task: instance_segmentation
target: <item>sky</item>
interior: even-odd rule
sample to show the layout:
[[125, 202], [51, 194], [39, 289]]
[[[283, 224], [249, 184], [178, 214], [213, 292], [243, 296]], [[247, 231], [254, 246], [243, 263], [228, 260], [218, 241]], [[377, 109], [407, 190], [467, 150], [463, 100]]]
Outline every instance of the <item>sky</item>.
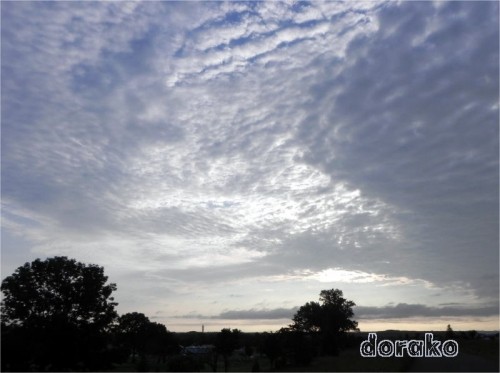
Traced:
[[455, 330], [499, 329], [499, 2], [209, 2], [1, 2], [1, 278], [33, 259], [64, 256], [103, 266], [110, 282], [117, 283], [118, 314], [137, 311], [175, 331], [218, 331], [226, 326], [247, 331], [272, 331], [289, 325], [297, 308], [309, 301], [318, 301], [320, 290], [338, 288], [355, 304], [355, 317], [362, 331], [393, 329], [444, 330], [449, 323]]

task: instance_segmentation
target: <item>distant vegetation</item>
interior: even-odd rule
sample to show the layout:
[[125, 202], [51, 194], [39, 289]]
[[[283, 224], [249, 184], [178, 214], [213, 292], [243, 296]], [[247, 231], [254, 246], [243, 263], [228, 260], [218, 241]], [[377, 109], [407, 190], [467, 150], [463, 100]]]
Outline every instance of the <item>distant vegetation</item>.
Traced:
[[[142, 313], [133, 312], [119, 316], [116, 312], [112, 292], [116, 290], [116, 284], [108, 283], [103, 268], [96, 265], [87, 265], [65, 257], [55, 257], [42, 261], [38, 259], [22, 266], [2, 281], [1, 289], [3, 293], [1, 327], [1, 371], [335, 371], [395, 371], [408, 370], [413, 362], [409, 359], [362, 359], [359, 354], [359, 345], [367, 335], [358, 331], [353, 311], [354, 302], [344, 299], [341, 289], [322, 290], [318, 302], [309, 302], [298, 309], [289, 326], [273, 333], [244, 333], [236, 329], [223, 329], [218, 333], [172, 333], [162, 324], [152, 322]], [[474, 332], [455, 332], [449, 324], [447, 331], [440, 334], [444, 338], [455, 338], [463, 343], [466, 351], [493, 361], [498, 359], [498, 333], [485, 339]], [[387, 332], [383, 338], [402, 338], [402, 332]], [[419, 333], [403, 335], [408, 339], [417, 337]]]

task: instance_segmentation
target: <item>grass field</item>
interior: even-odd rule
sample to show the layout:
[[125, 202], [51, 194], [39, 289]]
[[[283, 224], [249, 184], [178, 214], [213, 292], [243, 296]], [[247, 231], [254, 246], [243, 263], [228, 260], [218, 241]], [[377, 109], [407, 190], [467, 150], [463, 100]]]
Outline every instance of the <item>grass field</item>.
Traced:
[[[260, 371], [303, 372], [354, 371], [369, 371], [373, 372], [392, 371], [407, 371], [411, 361], [407, 358], [364, 358], [360, 356], [358, 349], [353, 349], [342, 352], [338, 357], [328, 356], [314, 358], [312, 362], [306, 366], [296, 366], [286, 365], [279, 369], [272, 370], [269, 359], [263, 356], [257, 358]], [[229, 371], [234, 372], [251, 372], [256, 359], [233, 357], [229, 359]], [[120, 372], [128, 372], [137, 371], [137, 363], [128, 363], [118, 365], [111, 371]], [[167, 364], [157, 364], [155, 359], [148, 359], [147, 367], [149, 371], [167, 371]], [[224, 372], [224, 364], [222, 359], [218, 359], [217, 372]], [[212, 367], [205, 363], [200, 369], [201, 372], [212, 372]]]
[[[255, 358], [233, 355], [229, 360], [229, 371], [236, 372], [251, 372], [257, 360], [260, 372], [272, 371], [287, 372], [330, 372], [334, 371], [355, 372], [376, 372], [433, 371], [498, 371], [499, 347], [499, 340], [488, 340], [475, 339], [471, 340], [458, 340], [459, 346], [459, 355], [455, 358], [412, 358], [406, 357], [398, 358], [394, 357], [388, 358], [377, 357], [373, 358], [361, 358], [358, 348], [351, 348], [343, 351], [337, 356], [323, 356], [314, 358], [310, 364], [306, 366], [285, 365], [278, 369], [272, 369], [268, 358], [262, 355]], [[118, 365], [111, 371], [118, 372], [149, 371], [155, 372], [168, 371], [168, 363], [158, 363], [157, 358], [149, 358], [140, 365], [139, 360]], [[213, 372], [212, 367], [208, 364], [199, 364], [194, 370], [205, 372]], [[224, 363], [222, 357], [218, 359], [217, 372], [224, 372]]]

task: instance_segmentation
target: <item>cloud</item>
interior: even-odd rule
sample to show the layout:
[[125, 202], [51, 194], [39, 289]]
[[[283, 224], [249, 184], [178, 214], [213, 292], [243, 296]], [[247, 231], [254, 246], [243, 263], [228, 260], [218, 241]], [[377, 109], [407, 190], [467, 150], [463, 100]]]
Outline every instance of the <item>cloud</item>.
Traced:
[[498, 305], [471, 307], [455, 305], [440, 307], [431, 307], [421, 304], [413, 304], [399, 303], [394, 306], [377, 307], [357, 306], [354, 308], [355, 316], [361, 319], [395, 319], [415, 317], [481, 317], [494, 316], [498, 315], [499, 310]]
[[[417, 317], [485, 317], [498, 315], [498, 305], [487, 305], [471, 307], [455, 304], [442, 307], [432, 307], [421, 304], [417, 304], [397, 303], [399, 304], [380, 307], [362, 306], [354, 306], [355, 318], [360, 320], [377, 319], [401, 319]], [[181, 318], [212, 319], [237, 320], [267, 320], [292, 319], [294, 314], [299, 310], [297, 306], [292, 308], [261, 309], [233, 310], [227, 310], [215, 316], [209, 316], [197, 314], [192, 314], [177, 316]]]
[[233, 311], [229, 311], [223, 312], [215, 318], [234, 320], [243, 319], [292, 319], [293, 315], [297, 310], [297, 308], [288, 309], [282, 308], [278, 308], [276, 309], [263, 309], [259, 310], [251, 309], [253, 310]]
[[210, 316], [192, 313], [186, 315], [178, 316], [176, 318], [193, 319], [210, 319], [233, 320], [272, 320], [291, 319], [298, 308], [294, 307], [289, 309], [285, 308], [267, 309], [233, 310], [225, 311], [215, 316]]
[[340, 284], [363, 284], [372, 283], [381, 286], [422, 286], [429, 289], [435, 288], [435, 285], [427, 281], [420, 279], [413, 279], [405, 277], [394, 277], [383, 274], [372, 273], [355, 270], [349, 270], [338, 268], [328, 268], [317, 271], [307, 269], [293, 270], [285, 274], [268, 276], [263, 276], [261, 278], [271, 282], [294, 281], [314, 281], [319, 283]]
[[[302, 282], [290, 302], [299, 302], [308, 296], [306, 285], [332, 283], [368, 292], [375, 286], [397, 292], [410, 287], [428, 295], [439, 288], [450, 303], [458, 291], [475, 291], [476, 297], [487, 301], [498, 298], [498, 16], [498, 4], [492, 3], [237, 3], [136, 3], [132, 4], [8, 3], [2, 6], [2, 229], [10, 235], [2, 254], [17, 259], [20, 246], [26, 261], [34, 256], [66, 255], [101, 264], [125, 283], [119, 287], [125, 307], [134, 287], [149, 302], [163, 302], [162, 293], [188, 308], [182, 297], [189, 292], [200, 295], [200, 283], [219, 286], [229, 293], [247, 294], [259, 279], [275, 291]], [[240, 309], [262, 310], [255, 303], [238, 303]], [[266, 305], [268, 311], [283, 305], [277, 301]]]
[[[302, 8], [298, 7], [295, 12], [288, 6], [265, 6], [250, 7], [239, 13], [228, 12], [223, 27], [219, 18], [214, 19], [211, 24], [207, 22], [199, 29], [193, 32], [193, 39], [181, 48], [182, 56], [174, 60], [170, 66], [170, 75], [166, 81], [169, 87], [185, 84], [197, 84], [218, 78], [222, 75], [230, 75], [234, 73], [244, 73], [260, 63], [266, 64], [276, 59], [273, 55], [280, 54], [278, 60], [283, 61], [283, 53], [291, 57], [291, 66], [300, 60], [294, 57], [295, 46], [302, 46], [308, 41], [315, 43], [314, 49], [325, 52], [327, 43], [336, 42], [336, 53], [343, 54], [342, 44], [346, 45], [346, 39], [352, 38], [352, 32], [364, 31], [364, 27], [352, 27], [361, 24], [368, 27], [370, 20], [364, 14], [354, 11], [345, 6], [313, 11], [306, 7]], [[307, 13], [308, 22], [296, 23], [298, 19], [285, 21], [274, 17], [280, 13], [285, 17]], [[341, 15], [333, 24], [324, 17], [333, 17]], [[319, 18], [311, 18], [313, 14]]]
[[[348, 185], [360, 185], [364, 196], [377, 198], [393, 207], [393, 218], [400, 230], [399, 253], [393, 252], [393, 257], [401, 256], [401, 271], [408, 273], [418, 272], [431, 279], [449, 280], [463, 276], [469, 278], [480, 272], [497, 273], [498, 251], [497, 223], [498, 219], [498, 89], [498, 41], [497, 18], [491, 17], [484, 33], [473, 26], [475, 20], [483, 19], [489, 7], [461, 4], [446, 4], [437, 8], [432, 4], [403, 3], [397, 6], [384, 7], [378, 14], [378, 32], [353, 40], [346, 53], [345, 68], [338, 72], [324, 67], [320, 76], [331, 76], [314, 87], [316, 116], [313, 110], [302, 123], [296, 139], [309, 148], [302, 159], [327, 173], [333, 180], [344, 181]], [[486, 293], [495, 297], [498, 287], [488, 286]], [[485, 288], [475, 283], [478, 293], [485, 294]], [[470, 263], [466, 268], [458, 268], [463, 259]], [[456, 14], [453, 20], [445, 21], [450, 14]]]

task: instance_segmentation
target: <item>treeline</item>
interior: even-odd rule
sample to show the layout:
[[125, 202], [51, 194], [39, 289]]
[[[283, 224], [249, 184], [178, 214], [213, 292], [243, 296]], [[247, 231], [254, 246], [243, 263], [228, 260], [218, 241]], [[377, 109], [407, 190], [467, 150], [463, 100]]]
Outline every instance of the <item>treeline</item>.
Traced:
[[174, 333], [168, 332], [164, 325], [152, 322], [143, 314], [134, 312], [122, 315], [111, 325], [105, 330], [100, 330], [92, 325], [82, 325], [78, 326], [59, 317], [29, 325], [7, 324], [2, 324], [2, 371], [102, 371], [111, 369], [117, 364], [121, 364], [130, 361], [140, 371], [150, 370], [149, 359], [154, 358], [157, 363], [165, 362], [166, 357], [178, 353], [179, 348]]
[[[198, 355], [188, 354], [175, 358], [179, 372], [183, 367], [190, 366], [189, 371], [209, 370], [216, 371], [218, 366], [221, 370], [230, 371], [234, 369], [233, 362], [247, 361], [245, 365], [248, 371], [286, 370], [286, 368], [303, 368], [306, 372], [313, 359], [319, 356], [332, 355], [327, 351], [331, 350], [331, 344], [319, 333], [308, 333], [287, 328], [283, 328], [276, 332], [244, 333], [236, 329], [231, 330], [225, 329], [217, 333], [201, 333], [197, 332], [181, 333], [176, 333], [177, 341], [184, 346], [214, 346], [213, 353]], [[358, 348], [363, 339], [361, 335], [350, 333], [346, 333], [336, 340], [337, 349]], [[225, 338], [230, 332], [233, 336], [232, 340]]]
[[[287, 365], [304, 366], [310, 363], [313, 357], [323, 354], [336, 355], [340, 348], [356, 343], [346, 332], [357, 329], [357, 323], [352, 319], [354, 303], [343, 298], [342, 291], [335, 289], [321, 291], [320, 302], [308, 302], [297, 311], [290, 326], [275, 333], [257, 333], [245, 334], [238, 330], [223, 329], [218, 333], [172, 333], [162, 324], [150, 321], [144, 314], [135, 312], [119, 316], [116, 312], [112, 292], [116, 290], [116, 284], [108, 283], [102, 267], [84, 264], [65, 257], [54, 257], [43, 261], [39, 259], [23, 265], [2, 281], [1, 364], [2, 371], [104, 371], [127, 366], [127, 370], [148, 371], [157, 370], [182, 371], [199, 371], [207, 368], [216, 371], [221, 363], [225, 371], [230, 370], [231, 357], [236, 351], [250, 359], [258, 355], [268, 357], [270, 369], [279, 369]], [[205, 346], [203, 351], [194, 351], [185, 348], [193, 344]], [[259, 360], [255, 359], [251, 370], [260, 371]]]

